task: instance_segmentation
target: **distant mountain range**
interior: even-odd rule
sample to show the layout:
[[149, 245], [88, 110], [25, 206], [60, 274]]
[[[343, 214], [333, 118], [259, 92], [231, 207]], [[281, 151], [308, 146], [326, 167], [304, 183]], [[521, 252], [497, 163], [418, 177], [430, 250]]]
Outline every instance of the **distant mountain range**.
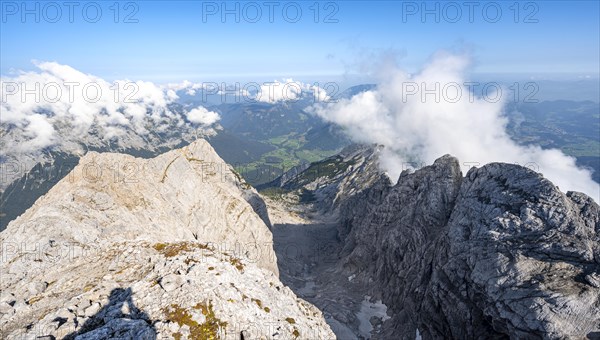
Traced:
[[[18, 143], [25, 138], [16, 129], [0, 121], [3, 153], [0, 158], [2, 173], [0, 184], [0, 230], [10, 221], [23, 212], [39, 197], [74, 167], [80, 157], [90, 150], [120, 152], [143, 157], [152, 157], [171, 149], [183, 146], [200, 137], [206, 137], [221, 157], [235, 168], [250, 184], [255, 186], [270, 182], [287, 171], [299, 165], [314, 162], [335, 154], [352, 142], [340, 127], [326, 122], [307, 112], [306, 108], [315, 102], [310, 98], [301, 98], [294, 102], [214, 103], [207, 108], [219, 113], [221, 117], [220, 125], [213, 131], [199, 129], [189, 122], [183, 113], [191, 108], [190, 103], [202, 99], [201, 93], [180, 98], [180, 102], [170, 104], [170, 110], [175, 113], [174, 118], [165, 119], [160, 130], [153, 129], [153, 122], [148, 121], [148, 134], [141, 135], [132, 129], [126, 129], [126, 134], [118, 138], [103, 139], [104, 130], [92, 127], [84, 137], [73, 135], [67, 121], [54, 127], [62, 140], [60, 144], [32, 153], [23, 154], [14, 149], [6, 147], [8, 141]], [[509, 120], [507, 128], [512, 137], [521, 144], [537, 144], [547, 148], [559, 148], [567, 154], [576, 157], [578, 164], [594, 170], [593, 179], [600, 183], [600, 142], [597, 135], [600, 130], [600, 105], [594, 102], [554, 101], [546, 101], [539, 103], [507, 106], [506, 115]], [[373, 89], [376, 85], [366, 84], [352, 87], [339, 94], [339, 99], [350, 98], [359, 93]]]

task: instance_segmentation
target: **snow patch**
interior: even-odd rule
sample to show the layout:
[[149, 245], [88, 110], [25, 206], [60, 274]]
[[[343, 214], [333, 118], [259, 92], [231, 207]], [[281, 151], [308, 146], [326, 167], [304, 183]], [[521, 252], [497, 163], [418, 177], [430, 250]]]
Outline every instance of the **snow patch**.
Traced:
[[371, 339], [371, 333], [373, 330], [373, 326], [369, 320], [374, 316], [378, 318], [383, 322], [391, 318], [387, 314], [387, 306], [383, 304], [381, 300], [377, 300], [375, 303], [370, 302], [370, 296], [365, 296], [365, 297], [361, 304], [361, 309], [356, 315], [359, 322], [359, 333], [363, 338], [367, 339]]

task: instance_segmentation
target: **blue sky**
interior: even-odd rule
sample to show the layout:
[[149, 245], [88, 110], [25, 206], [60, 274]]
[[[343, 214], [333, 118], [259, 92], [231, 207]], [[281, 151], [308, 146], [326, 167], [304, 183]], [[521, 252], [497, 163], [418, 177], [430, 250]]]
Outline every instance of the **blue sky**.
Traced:
[[[257, 80], [291, 77], [315, 80], [324, 80], [345, 74], [360, 74], [368, 71], [369, 64], [381, 53], [392, 53], [403, 67], [415, 71], [438, 49], [466, 50], [472, 56], [476, 73], [560, 74], [598, 77], [599, 72], [600, 10], [598, 1], [543, 1], [518, 3], [519, 12], [517, 17], [513, 1], [479, 2], [469, 19], [468, 2], [454, 2], [462, 13], [457, 17], [456, 8], [446, 2], [356, 1], [318, 2], [319, 14], [315, 23], [315, 2], [274, 1], [273, 22], [269, 22], [269, 2], [227, 2], [229, 10], [239, 6], [240, 22], [231, 14], [221, 21], [222, 2], [180, 1], [148, 1], [120, 2], [117, 17], [113, 1], [101, 2], [78, 1], [70, 19], [68, 2], [54, 1], [61, 9], [62, 15], [58, 18], [56, 8], [46, 2], [27, 2], [26, 7], [34, 12], [22, 17], [23, 2], [2, 0], [0, 72], [6, 76], [14, 70], [33, 69], [32, 60], [55, 61], [107, 79], [140, 79], [161, 82], [188, 80], [250, 79]], [[439, 14], [439, 23], [434, 14], [429, 14], [422, 20], [423, 5]], [[325, 23], [326, 15], [338, 10], [332, 17], [338, 22]], [[137, 10], [132, 17], [138, 23], [125, 23], [126, 16]], [[255, 4], [263, 13], [254, 23], [248, 22], [256, 17]], [[296, 5], [303, 11], [297, 22], [287, 22], [296, 19]], [[96, 17], [95, 6], [101, 7], [102, 15]], [[497, 6], [503, 11], [500, 17], [495, 14]]]

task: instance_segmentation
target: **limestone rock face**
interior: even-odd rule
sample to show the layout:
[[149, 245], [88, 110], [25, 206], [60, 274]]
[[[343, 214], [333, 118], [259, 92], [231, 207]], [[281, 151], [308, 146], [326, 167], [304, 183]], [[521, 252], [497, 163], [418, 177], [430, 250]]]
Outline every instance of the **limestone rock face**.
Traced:
[[222, 161], [207, 142], [199, 140], [183, 148], [168, 152], [152, 159], [143, 159], [121, 154], [88, 152], [72, 171], [0, 234], [1, 253], [0, 280], [0, 338], [15, 339], [43, 337], [89, 339], [124, 338], [146, 339], [179, 338], [272, 338], [276, 339], [305, 338], [334, 338], [320, 311], [299, 298], [279, 281], [277, 264], [266, 206], [259, 195]]
[[[491, 164], [478, 169], [473, 169], [467, 173], [448, 224], [443, 249], [433, 260], [433, 267], [438, 268], [425, 294], [429, 301], [433, 300], [453, 302], [475, 320], [481, 320], [479, 328], [476, 322], [468, 322], [446, 309], [448, 325], [444, 327], [429, 327], [423, 322], [423, 332], [433, 335], [448, 332], [458, 338], [483, 333], [488, 327], [501, 334], [507, 334], [513, 338], [535, 337], [546, 338], [576, 338], [597, 337], [600, 333], [600, 288], [593, 282], [600, 272], [600, 212], [598, 204], [584, 194], [570, 192], [563, 194], [550, 182], [529, 169], [510, 164]], [[432, 308], [421, 311], [424, 316], [432, 313]]]
[[[245, 198], [258, 197], [255, 191], [248, 185], [225, 163], [218, 156], [206, 141], [199, 140], [183, 148], [171, 151], [152, 159], [142, 159], [123, 154], [89, 152], [80, 161], [73, 171], [56, 185], [21, 216], [9, 224], [6, 231], [0, 234], [0, 239], [4, 244], [43, 248], [56, 241], [65, 242], [80, 248], [96, 247], [119, 240], [145, 240], [157, 242], [193, 240], [216, 244], [222, 250], [243, 249], [244, 255], [259, 258], [257, 265], [277, 273], [276, 260], [268, 254], [272, 248], [272, 236], [268, 228]], [[6, 252], [7, 261], [11, 261], [12, 253]]]
[[[40, 197], [47, 193], [54, 185], [73, 170], [80, 158], [89, 151], [126, 153], [138, 157], [151, 158], [173, 149], [180, 148], [200, 138], [209, 137], [216, 134], [215, 128], [203, 126], [193, 126], [185, 121], [185, 107], [172, 102], [166, 110], [159, 109], [153, 114], [143, 118], [143, 124], [120, 125], [118, 136], [114, 135], [111, 129], [103, 125], [101, 121], [95, 120], [88, 129], [76, 129], [68, 117], [53, 116], [49, 121], [56, 134], [53, 145], [42, 149], [21, 146], [31, 145], [29, 134], [25, 132], [21, 126], [0, 121], [0, 148], [2, 152], [2, 164], [0, 180], [0, 231], [4, 230], [9, 222], [18, 217]], [[138, 129], [142, 126], [152, 127], [151, 132], [144, 129]], [[111, 134], [115, 138], [106, 138]]]
[[368, 208], [361, 210], [369, 212], [351, 219], [341, 263], [343, 269], [374, 285], [374, 295], [379, 295], [394, 312], [392, 319], [387, 321], [383, 337], [414, 338], [417, 333], [424, 338], [556, 338], [582, 338], [598, 336], [600, 331], [600, 212], [598, 204], [584, 194], [571, 192], [564, 194], [539, 174], [521, 166], [495, 163], [471, 169], [463, 179], [457, 159], [446, 155], [431, 165], [412, 173], [404, 172], [392, 188], [372, 186], [370, 196], [375, 198]]
[[[383, 323], [381, 333], [372, 335], [383, 339], [446, 338], [461, 339], [484, 338], [596, 338], [600, 336], [600, 208], [589, 196], [573, 192], [563, 193], [540, 174], [518, 165], [495, 163], [472, 169], [463, 177], [458, 159], [447, 155], [414, 172], [404, 171], [394, 185], [377, 169], [377, 148], [353, 146], [341, 154], [312, 165], [281, 182], [284, 189], [312, 193], [316, 206], [337, 216], [338, 236], [341, 240], [337, 277], [348, 277], [370, 289], [367, 294], [383, 301], [391, 318]], [[309, 171], [317, 165], [335, 170], [311, 177]]]

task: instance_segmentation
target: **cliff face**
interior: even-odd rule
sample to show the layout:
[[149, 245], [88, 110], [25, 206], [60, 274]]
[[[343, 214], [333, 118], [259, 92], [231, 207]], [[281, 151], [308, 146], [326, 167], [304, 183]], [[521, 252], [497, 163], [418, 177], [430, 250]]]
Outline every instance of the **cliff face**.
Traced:
[[[361, 279], [375, 284], [374, 290], [395, 313], [388, 323], [383, 337], [414, 338], [417, 331], [425, 338], [476, 338], [480, 337], [543, 338], [582, 338], [599, 335], [600, 328], [600, 214], [598, 205], [585, 195], [571, 192], [564, 194], [539, 174], [520, 166], [496, 163], [470, 170], [463, 179], [457, 159], [445, 155], [432, 165], [412, 173], [404, 172], [392, 188], [371, 187], [371, 197], [382, 197], [361, 210], [369, 212], [351, 220], [341, 263], [344, 271], [352, 272]], [[351, 212], [352, 206], [344, 208]]]
[[186, 147], [168, 152], [152, 159], [143, 159], [121, 154], [88, 152], [72, 171], [0, 234], [2, 265], [0, 269], [0, 338], [17, 338], [23, 335], [99, 339], [111, 336], [141, 338], [222, 336], [239, 339], [242, 334], [246, 337], [290, 338], [296, 335], [309, 339], [313, 333], [329, 339], [333, 336], [319, 311], [297, 297], [280, 283], [268, 217], [264, 203], [258, 194], [219, 158], [207, 142], [199, 140]]
[[[600, 229], [600, 213], [598, 204], [583, 194], [571, 192], [563, 194], [553, 184], [536, 173], [519, 166], [503, 164], [491, 164], [467, 173], [447, 227], [445, 251], [438, 254], [432, 263], [439, 269], [425, 295], [434, 300], [454, 301], [472, 316], [481, 320], [490, 320], [489, 324], [499, 333], [507, 334], [514, 338], [532, 337], [559, 338], [598, 337], [600, 329]], [[469, 328], [465, 320], [450, 320], [447, 328], [432, 327], [428, 332], [435, 335], [448, 330], [456, 337], [470, 335], [461, 328], [478, 335], [484, 330], [472, 324]], [[452, 315], [449, 309], [445, 314]]]
[[415, 338], [418, 334], [424, 338], [592, 338], [600, 336], [600, 212], [598, 204], [584, 194], [571, 192], [565, 194], [538, 173], [517, 165], [494, 163], [472, 169], [463, 177], [458, 160], [451, 156], [443, 156], [432, 165], [413, 172], [404, 171], [394, 185], [377, 168], [377, 149], [354, 147], [328, 160], [344, 171], [310, 177], [308, 172], [315, 164], [285, 180], [284, 189], [311, 193], [315, 201], [313, 205], [328, 215], [336, 215], [341, 248], [339, 254], [338, 277], [350, 277], [369, 289], [364, 293], [383, 300], [391, 317], [382, 326], [381, 338]]

